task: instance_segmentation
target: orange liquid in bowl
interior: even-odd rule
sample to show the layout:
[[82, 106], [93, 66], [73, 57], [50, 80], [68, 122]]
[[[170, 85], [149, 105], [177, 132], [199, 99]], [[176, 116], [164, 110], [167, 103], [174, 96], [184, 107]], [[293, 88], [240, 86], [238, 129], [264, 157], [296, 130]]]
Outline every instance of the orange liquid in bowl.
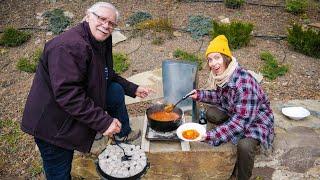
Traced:
[[199, 135], [199, 132], [193, 129], [188, 129], [190, 130], [186, 130], [182, 132], [182, 136], [186, 139], [191, 140], [193, 140], [199, 137], [200, 133]]

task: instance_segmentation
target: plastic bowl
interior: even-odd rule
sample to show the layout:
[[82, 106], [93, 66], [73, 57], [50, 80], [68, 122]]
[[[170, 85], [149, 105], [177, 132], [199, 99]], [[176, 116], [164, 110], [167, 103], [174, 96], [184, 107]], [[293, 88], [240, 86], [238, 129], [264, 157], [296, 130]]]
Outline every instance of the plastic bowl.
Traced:
[[300, 120], [310, 115], [310, 112], [306, 109], [302, 107], [285, 107], [287, 108], [282, 108], [282, 112], [283, 114], [291, 119], [296, 120]]

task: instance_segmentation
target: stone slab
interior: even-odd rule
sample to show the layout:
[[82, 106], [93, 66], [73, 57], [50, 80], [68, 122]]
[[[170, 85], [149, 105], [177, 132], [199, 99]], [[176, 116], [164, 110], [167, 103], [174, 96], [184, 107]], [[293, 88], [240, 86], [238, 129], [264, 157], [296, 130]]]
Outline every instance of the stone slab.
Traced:
[[[268, 168], [275, 169], [270, 176], [271, 179], [276, 180], [281, 179], [285, 180], [316, 179], [320, 179], [320, 175], [319, 171], [320, 161], [319, 152], [320, 148], [320, 119], [319, 115], [320, 105], [320, 100], [292, 100], [288, 101], [271, 101], [271, 105], [275, 116], [275, 129], [276, 135], [273, 144], [274, 148], [271, 154], [258, 154], [255, 159], [255, 168]], [[310, 116], [300, 121], [292, 120], [288, 118], [281, 113], [281, 108], [289, 106], [301, 106], [307, 109], [311, 112]]]
[[[318, 113], [320, 113], [320, 100], [290, 100], [292, 101], [284, 102], [279, 101], [277, 102], [271, 102], [272, 109], [275, 117], [275, 124], [276, 126], [286, 130], [291, 128], [300, 126], [304, 127], [308, 127], [314, 129], [320, 129], [320, 118]], [[293, 120], [289, 118], [282, 114], [281, 110], [283, 107], [287, 107], [290, 106], [299, 106], [303, 107], [307, 109], [311, 112], [311, 115], [301, 120]]]
[[95, 180], [99, 180], [100, 178], [100, 177], [97, 172], [96, 169], [94, 162], [94, 159], [96, 158], [87, 157], [79, 155], [76, 155], [73, 160], [71, 174], [73, 178], [86, 179]]
[[142, 179], [192, 179], [196, 180], [201, 179], [226, 180], [230, 178], [235, 164], [236, 157], [236, 153], [232, 152], [220, 152], [196, 151], [184, 152], [170, 152], [148, 153], [148, 159], [150, 163], [150, 168]]
[[320, 22], [315, 22], [317, 23], [311, 23], [307, 25], [313, 27], [320, 29]]
[[[149, 151], [146, 152], [150, 163], [150, 168], [143, 179], [216, 179], [218, 180], [229, 179], [232, 173], [236, 159], [236, 147], [229, 142], [218, 147], [214, 147], [202, 142], [189, 142], [190, 146], [190, 151], [185, 151], [182, 149], [180, 141], [170, 142], [172, 141], [149, 141]], [[191, 116], [185, 116], [187, 122], [191, 121]], [[147, 122], [145, 118], [145, 123]]]
[[162, 73], [162, 69], [160, 68], [161, 69], [151, 70], [153, 71], [148, 71], [134, 75], [126, 79], [128, 80], [142, 86], [148, 87], [152, 88], [155, 92], [150, 94], [149, 96], [143, 99], [138, 97], [134, 98], [128, 97], [130, 96], [125, 96], [125, 100], [126, 104], [131, 104], [144, 101], [153, 100], [163, 98], [163, 92]]
[[276, 134], [276, 137], [274, 141], [274, 145], [275, 149], [279, 150], [280, 149], [286, 151], [292, 148], [311, 147], [320, 147], [320, 135], [314, 130], [310, 128], [301, 126], [299, 127], [294, 127], [290, 129], [289, 129], [283, 133], [280, 133]]
[[283, 154], [280, 158], [281, 165], [290, 168], [288, 169], [294, 172], [303, 173], [304, 173], [314, 166], [314, 164], [318, 157], [320, 157], [320, 148], [318, 147], [300, 147], [296, 148], [293, 148], [291, 149], [287, 152]]
[[112, 44], [115, 45], [120, 42], [124, 41], [128, 38], [122, 34], [119, 30], [114, 30], [112, 33]]

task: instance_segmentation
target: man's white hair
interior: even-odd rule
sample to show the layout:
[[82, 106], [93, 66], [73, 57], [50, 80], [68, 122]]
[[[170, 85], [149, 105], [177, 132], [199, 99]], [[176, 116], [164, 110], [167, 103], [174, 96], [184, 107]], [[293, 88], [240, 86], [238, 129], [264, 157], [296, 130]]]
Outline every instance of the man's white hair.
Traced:
[[102, 8], [107, 8], [111, 9], [115, 12], [116, 16], [116, 21], [117, 23], [120, 17], [120, 13], [119, 12], [113, 4], [106, 2], [98, 2], [94, 4], [89, 8], [88, 7], [87, 12], [92, 12], [90, 13], [94, 12], [95, 13], [99, 8], [104, 7]]

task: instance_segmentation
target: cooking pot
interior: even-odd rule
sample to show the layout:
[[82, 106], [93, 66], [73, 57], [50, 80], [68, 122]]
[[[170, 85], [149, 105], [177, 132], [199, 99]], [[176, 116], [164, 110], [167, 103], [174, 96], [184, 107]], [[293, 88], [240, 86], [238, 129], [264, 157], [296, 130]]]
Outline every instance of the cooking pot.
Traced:
[[[121, 143], [121, 147], [116, 141], [116, 145], [110, 145], [111, 139], [107, 143], [107, 147], [99, 154], [98, 158], [95, 162], [97, 172], [103, 180], [136, 180], [141, 178], [146, 172], [150, 166], [150, 164], [147, 159], [144, 151], [138, 146], [133, 145], [125, 143]], [[122, 159], [124, 153], [132, 155], [132, 159], [128, 159], [126, 160]]]
[[181, 125], [182, 121], [183, 112], [180, 107], [176, 107], [171, 111], [179, 115], [179, 118], [170, 120], [168, 121], [161, 121], [151, 118], [150, 116], [152, 113], [164, 111], [164, 106], [165, 108], [166, 104], [155, 104], [148, 108], [146, 112], [147, 117], [149, 126], [153, 129], [157, 131], [163, 132], [167, 132], [175, 130]]
[[95, 163], [97, 171], [100, 176], [104, 180], [136, 180], [141, 178], [139, 177], [141, 177], [146, 173], [150, 166], [150, 163], [147, 163], [147, 164], [142, 171], [137, 174], [136, 175], [124, 178], [120, 178], [114, 177], [110, 175], [105, 173], [101, 168], [99, 165], [100, 164], [96, 161]]

